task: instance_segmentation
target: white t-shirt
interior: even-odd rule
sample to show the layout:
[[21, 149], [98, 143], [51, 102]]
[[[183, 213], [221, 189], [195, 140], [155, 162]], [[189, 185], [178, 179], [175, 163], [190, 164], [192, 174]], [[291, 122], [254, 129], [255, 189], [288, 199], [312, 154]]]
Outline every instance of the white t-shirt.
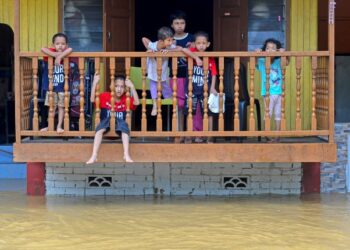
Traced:
[[[157, 61], [155, 57], [148, 57], [147, 60], [147, 72], [149, 80], [158, 81], [157, 70]], [[168, 60], [168, 58], [163, 58], [162, 65], [162, 72], [161, 81], [167, 81], [169, 77]], [[157, 47], [158, 41], [154, 42], [150, 42], [148, 46], [148, 48], [154, 51], [158, 51]], [[173, 43], [172, 45], [166, 48], [167, 49], [172, 49], [176, 48], [176, 47]]]

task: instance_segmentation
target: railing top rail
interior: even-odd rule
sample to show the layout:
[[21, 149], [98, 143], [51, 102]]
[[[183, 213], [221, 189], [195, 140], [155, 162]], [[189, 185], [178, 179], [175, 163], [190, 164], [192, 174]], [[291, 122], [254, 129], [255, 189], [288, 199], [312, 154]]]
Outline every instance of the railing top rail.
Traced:
[[[330, 56], [330, 51], [296, 51], [274, 52], [245, 52], [223, 51], [218, 51], [216, 52], [196, 52], [197, 56], [208, 57], [262, 57], [267, 56], [271, 57], [280, 56]], [[119, 58], [128, 57], [136, 58], [141, 57], [148, 57], [152, 54], [152, 57], [175, 57], [184, 56], [183, 52], [169, 52], [165, 54], [164, 53], [134, 52], [129, 52], [121, 51], [119, 52], [74, 52], [69, 55], [69, 57], [84, 57], [88, 58], [93, 57], [99, 57], [103, 58], [108, 57], [121, 57]], [[20, 52], [20, 57], [42, 57], [46, 55], [40, 52]]]

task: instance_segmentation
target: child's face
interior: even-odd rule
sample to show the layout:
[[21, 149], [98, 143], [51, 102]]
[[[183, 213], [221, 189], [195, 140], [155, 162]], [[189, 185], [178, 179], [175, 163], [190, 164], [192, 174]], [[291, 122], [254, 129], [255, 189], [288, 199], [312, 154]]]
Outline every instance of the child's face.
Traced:
[[122, 79], [118, 79], [116, 80], [115, 81], [115, 89], [116, 97], [121, 97], [125, 92], [125, 81], [121, 80]]
[[59, 37], [59, 36], [55, 38], [54, 44], [53, 44], [57, 52], [61, 52], [65, 50], [67, 47], [66, 39], [63, 37]]
[[166, 48], [172, 45], [174, 41], [173, 38], [174, 37], [169, 37], [164, 40], [163, 41], [163, 47]]
[[272, 43], [267, 43], [266, 48], [266, 52], [273, 52], [277, 51], [277, 47], [276, 44]]
[[206, 37], [202, 36], [198, 36], [195, 41], [195, 47], [198, 51], [202, 52], [206, 50], [209, 47], [210, 43], [207, 39]]
[[183, 19], [174, 19], [171, 25], [171, 26], [174, 30], [176, 34], [183, 34], [185, 30], [186, 25], [186, 21]]

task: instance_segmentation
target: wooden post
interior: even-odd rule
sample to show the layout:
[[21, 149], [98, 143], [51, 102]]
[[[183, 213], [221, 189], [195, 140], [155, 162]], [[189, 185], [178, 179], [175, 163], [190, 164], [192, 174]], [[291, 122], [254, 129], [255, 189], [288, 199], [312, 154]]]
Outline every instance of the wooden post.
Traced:
[[281, 59], [282, 77], [282, 90], [281, 107], [281, 130], [284, 131], [286, 130], [286, 126], [285, 103], [285, 98], [286, 80], [286, 73], [287, 59], [286, 57], [282, 57]]
[[203, 87], [204, 95], [204, 102], [203, 119], [203, 131], [207, 131], [209, 130], [208, 113], [208, 104], [207, 106], [208, 101], [209, 91], [210, 91], [208, 88], [209, 84], [208, 82], [209, 64], [208, 57], [205, 57], [203, 60], [203, 65], [204, 83], [204, 89]]
[[254, 94], [255, 96], [254, 86], [254, 82], [255, 64], [255, 57], [250, 57], [250, 96], [250, 104], [249, 127], [249, 131], [255, 131], [255, 122], [254, 113], [255, 99]]
[[157, 105], [157, 113], [156, 126], [156, 130], [158, 131], [162, 131], [162, 98], [161, 100], [162, 92], [162, 66], [163, 58], [157, 58], [157, 80], [158, 78], [157, 85], [157, 101], [156, 99]]
[[270, 57], [266, 57], [265, 67], [266, 71], [266, 81], [265, 85], [266, 93], [264, 100], [265, 106], [265, 116], [264, 114], [265, 120], [265, 131], [269, 131], [271, 130], [270, 121], [270, 114], [269, 116], [270, 111], [269, 107], [270, 101], [270, 71], [271, 59]]
[[[192, 104], [193, 85], [192, 83], [193, 71], [193, 60], [194, 59], [190, 58], [188, 60], [188, 101], [188, 106], [187, 125], [187, 131], [192, 131], [193, 129], [193, 125], [192, 106], [193, 102]], [[204, 67], [205, 69], [205, 64]]]
[[235, 131], [239, 131], [241, 128], [240, 129], [239, 110], [239, 77], [240, 63], [240, 59], [239, 57], [235, 57], [234, 60], [234, 80], [235, 78], [234, 85], [234, 129]]
[[302, 58], [299, 56], [297, 56], [296, 59], [296, 100], [296, 114], [295, 129], [297, 130], [301, 130], [301, 70]]
[[172, 125], [172, 131], [176, 131], [180, 129], [177, 128], [177, 90], [177, 71], [178, 59], [177, 57], [173, 57], [172, 60], [172, 71], [173, 79], [172, 77], [173, 93], [173, 106]]
[[48, 99], [49, 105], [48, 124], [48, 130], [53, 132], [54, 128], [55, 108], [53, 93], [53, 67], [54, 67], [53, 63], [53, 59], [52, 57], [48, 57], [48, 70], [49, 88], [48, 92], [49, 90]]
[[329, 141], [330, 143], [334, 143], [334, 71], [335, 61], [334, 63], [335, 58], [334, 53], [335, 55], [335, 43], [334, 39], [335, 33], [335, 4], [336, 4], [334, 0], [329, 0], [328, 26], [328, 49], [330, 54], [329, 57], [328, 71], [329, 71], [328, 77], [329, 87], [329, 101], [328, 106], [329, 112], [328, 116], [329, 132]]
[[[224, 86], [223, 82], [224, 66], [224, 57], [220, 57], [219, 60], [219, 127], [219, 131], [223, 131], [224, 129], [224, 124], [223, 107], [223, 94]], [[205, 103], [207, 103], [206, 101]]]
[[141, 58], [141, 62], [142, 78], [142, 111], [141, 126], [141, 130], [143, 131], [147, 131], [147, 123], [146, 106], [146, 95], [147, 97], [146, 90], [146, 58], [142, 57], [144, 58]]
[[67, 57], [65, 58], [64, 59], [64, 76], [65, 80], [64, 85], [64, 104], [65, 108], [64, 117], [64, 129], [65, 131], [69, 131], [69, 84], [68, 80], [69, 68], [69, 58]]
[[39, 58], [35, 57], [32, 59], [32, 63], [33, 81], [33, 100], [34, 112], [32, 121], [31, 121], [33, 125], [32, 127], [34, 131], [38, 131], [39, 127], [38, 112], [38, 97], [37, 99], [38, 93], [38, 84], [37, 80], [38, 68], [38, 59]]
[[79, 131], [84, 131], [85, 129], [85, 123], [84, 104], [84, 70], [85, 66], [84, 63], [84, 58], [79, 58], [79, 65], [80, 83], [80, 108], [79, 127]]
[[30, 162], [32, 163], [27, 163], [27, 195], [42, 196], [44, 196], [46, 191], [45, 184], [45, 173], [46, 175], [45, 168], [45, 163], [39, 162]]
[[[96, 85], [95, 94], [95, 128], [97, 127], [97, 126], [100, 122], [100, 86], [99, 81]], [[99, 74], [100, 76], [100, 59], [101, 58], [97, 57], [95, 59], [95, 74]]]
[[110, 104], [111, 102], [110, 119], [110, 131], [114, 136], [115, 132], [115, 92], [115, 58], [113, 57], [111, 57], [109, 61], [110, 73], [110, 85], [111, 99]]

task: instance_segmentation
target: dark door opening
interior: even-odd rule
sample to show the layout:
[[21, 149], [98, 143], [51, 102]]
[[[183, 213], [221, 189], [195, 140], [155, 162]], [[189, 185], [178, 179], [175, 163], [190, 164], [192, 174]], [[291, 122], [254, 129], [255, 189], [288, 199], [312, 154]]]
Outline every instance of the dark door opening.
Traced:
[[[169, 15], [176, 10], [181, 10], [185, 12], [187, 16], [186, 31], [192, 34], [200, 30], [208, 33], [212, 43], [213, 40], [213, 0], [166, 0], [168, 1], [160, 0], [147, 1], [141, 0], [135, 0], [135, 47], [136, 51], [146, 51], [141, 41], [142, 37], [147, 37], [153, 41], [157, 41], [157, 30], [164, 25], [170, 27]], [[212, 46], [208, 49], [212, 51]], [[157, 11], [157, 9], [161, 9], [161, 11]]]
[[13, 56], [14, 34], [10, 26], [4, 24], [0, 24], [0, 86], [0, 144], [6, 144], [13, 143], [15, 139], [15, 121], [14, 100], [13, 77]]

